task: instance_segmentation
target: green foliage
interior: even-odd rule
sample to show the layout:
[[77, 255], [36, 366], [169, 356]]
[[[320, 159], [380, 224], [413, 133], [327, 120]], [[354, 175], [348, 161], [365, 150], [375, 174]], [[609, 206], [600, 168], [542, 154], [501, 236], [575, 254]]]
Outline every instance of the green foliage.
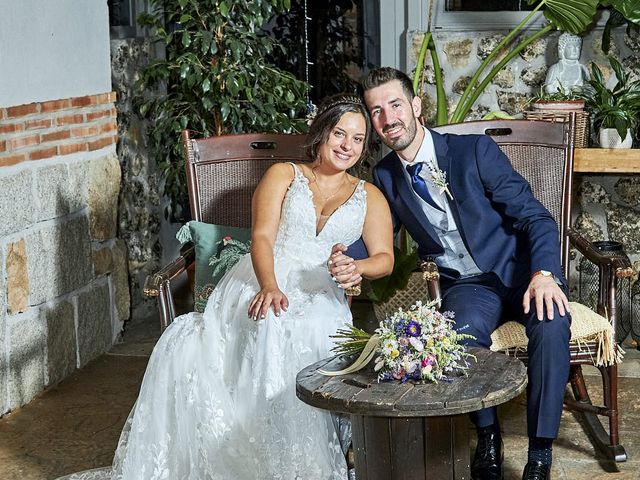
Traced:
[[542, 86], [539, 91], [530, 98], [529, 103], [544, 102], [555, 102], [570, 101], [583, 100], [583, 94], [580, 88], [575, 87], [570, 90], [565, 90], [563, 86], [561, 84], [554, 93], [547, 93]]
[[398, 290], [404, 289], [407, 285], [411, 273], [417, 268], [418, 262], [418, 253], [413, 249], [400, 249], [394, 246], [394, 265], [392, 273], [389, 276], [370, 281], [370, 290], [368, 295], [371, 300], [376, 303], [384, 303]]
[[[179, 135], [183, 129], [191, 129], [196, 137], [247, 132], [297, 132], [307, 130], [304, 118], [306, 106], [305, 96], [307, 85], [290, 74], [275, 67], [266, 60], [275, 48], [284, 48], [261, 28], [275, 14], [287, 10], [291, 0], [257, 0], [251, 1], [211, 0], [150, 0], [156, 8], [155, 14], [140, 16], [139, 23], [150, 28], [158, 41], [165, 49], [165, 58], [155, 61], [144, 70], [138, 84], [140, 93], [145, 97], [139, 104], [139, 113], [152, 121], [151, 138], [159, 167], [164, 173], [164, 193], [171, 199], [174, 217], [187, 206], [185, 171]], [[153, 96], [144, 93], [165, 89], [167, 93]]]
[[[583, 33], [593, 21], [598, 6], [602, 0], [527, 0], [530, 5], [535, 4], [535, 8], [494, 48], [477, 69], [461, 96], [454, 111], [450, 117], [447, 114], [447, 101], [440, 98], [445, 95], [441, 77], [436, 77], [436, 85], [438, 93], [437, 105], [436, 124], [458, 123], [464, 120], [479, 97], [497, 73], [526, 47], [553, 30], [559, 30], [576, 34]], [[521, 39], [516, 38], [526, 26], [532, 21], [534, 15], [544, 6], [544, 16], [549, 21], [548, 25]], [[432, 59], [436, 48], [430, 35], [425, 35], [417, 65], [422, 65], [427, 50], [431, 51]], [[422, 69], [416, 69], [413, 85], [422, 73]], [[434, 59], [434, 69], [437, 64]]]
[[482, 117], [482, 120], [511, 120], [515, 118], [515, 117], [503, 111], [499, 110], [500, 111], [492, 111], [488, 113]]
[[615, 128], [622, 139], [626, 137], [626, 129], [633, 128], [637, 125], [640, 114], [640, 80], [630, 81], [629, 74], [615, 57], [609, 56], [609, 62], [616, 76], [617, 81], [613, 88], [607, 88], [607, 82], [600, 68], [595, 63], [591, 62], [591, 78], [588, 83], [588, 87], [583, 89], [582, 97], [586, 100], [586, 107], [590, 110], [593, 118], [595, 128]]
[[608, 53], [610, 48], [610, 37], [612, 28], [627, 25], [627, 34], [634, 30], [640, 33], [640, 0], [602, 0], [601, 5], [609, 8], [610, 15], [605, 25], [602, 37], [602, 49], [604, 53]]

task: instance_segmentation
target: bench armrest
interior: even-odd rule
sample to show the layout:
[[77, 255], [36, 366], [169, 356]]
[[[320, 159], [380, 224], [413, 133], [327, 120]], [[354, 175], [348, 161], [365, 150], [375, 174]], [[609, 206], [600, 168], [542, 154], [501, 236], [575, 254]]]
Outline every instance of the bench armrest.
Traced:
[[582, 255], [597, 266], [599, 271], [599, 280], [597, 304], [596, 309], [599, 314], [609, 319], [614, 328], [614, 336], [616, 327], [617, 307], [616, 296], [618, 280], [631, 277], [633, 272], [629, 258], [624, 254], [617, 252], [607, 252], [600, 250], [574, 230], [570, 229], [567, 233], [571, 245], [577, 249]]
[[429, 296], [431, 301], [436, 301], [436, 308], [440, 309], [441, 305], [440, 276], [437, 265], [433, 260], [428, 260], [420, 262], [420, 268], [423, 273], [423, 277], [426, 283]]
[[614, 274], [616, 278], [628, 278], [632, 276], [633, 272], [629, 258], [625, 255], [617, 252], [604, 252], [596, 248], [594, 245], [573, 229], [569, 229], [567, 235], [572, 246], [576, 248], [581, 254], [599, 267], [610, 270]]
[[144, 286], [143, 295], [147, 298], [157, 298], [160, 320], [161, 330], [163, 330], [172, 322], [175, 317], [175, 306], [170, 286], [171, 281], [186, 270], [195, 260], [195, 246], [190, 246], [177, 258], [157, 272], [147, 276]]

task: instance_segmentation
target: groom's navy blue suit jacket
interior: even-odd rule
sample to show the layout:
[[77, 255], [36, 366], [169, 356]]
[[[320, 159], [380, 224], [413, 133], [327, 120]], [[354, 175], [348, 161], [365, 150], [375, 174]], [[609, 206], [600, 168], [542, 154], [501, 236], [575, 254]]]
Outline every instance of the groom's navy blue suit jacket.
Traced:
[[[560, 263], [559, 235], [556, 223], [550, 213], [533, 195], [527, 181], [513, 169], [508, 159], [491, 138], [485, 135], [441, 135], [431, 130], [439, 168], [445, 172], [453, 200], [448, 200], [463, 241], [481, 271], [495, 273], [507, 287], [513, 287], [528, 282], [531, 274], [539, 270], [550, 270], [558, 279], [563, 279]], [[444, 251], [433, 228], [424, 213], [412, 188], [405, 179], [402, 163], [395, 152], [391, 152], [380, 161], [373, 170], [374, 183], [382, 190], [390, 205], [396, 232], [402, 223], [419, 246], [419, 257], [438, 256]], [[448, 272], [455, 277], [455, 272]]]

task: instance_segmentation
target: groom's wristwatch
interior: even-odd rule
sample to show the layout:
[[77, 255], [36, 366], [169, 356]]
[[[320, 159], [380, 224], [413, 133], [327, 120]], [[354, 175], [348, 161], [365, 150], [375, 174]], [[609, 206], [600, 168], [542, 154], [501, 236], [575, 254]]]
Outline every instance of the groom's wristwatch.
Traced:
[[541, 270], [534, 272], [531, 276], [532, 279], [537, 276], [540, 275], [546, 277], [551, 277], [553, 276], [552, 272], [544, 270]]
[[539, 275], [541, 276], [554, 278], [553, 279], [557, 285], [561, 286], [563, 285], [562, 281], [551, 272], [549, 271], [544, 270], [540, 270], [535, 272], [531, 275], [531, 279]]

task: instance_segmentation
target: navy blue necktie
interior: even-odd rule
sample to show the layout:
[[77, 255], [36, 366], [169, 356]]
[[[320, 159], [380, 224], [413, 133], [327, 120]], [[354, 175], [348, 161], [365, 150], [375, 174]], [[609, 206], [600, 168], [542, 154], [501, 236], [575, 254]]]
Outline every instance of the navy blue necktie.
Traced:
[[422, 162], [417, 162], [406, 166], [406, 168], [411, 178], [411, 183], [415, 192], [426, 202], [433, 207], [441, 211], [444, 211], [433, 199], [429, 192], [428, 188], [424, 179], [419, 175], [424, 165]]

